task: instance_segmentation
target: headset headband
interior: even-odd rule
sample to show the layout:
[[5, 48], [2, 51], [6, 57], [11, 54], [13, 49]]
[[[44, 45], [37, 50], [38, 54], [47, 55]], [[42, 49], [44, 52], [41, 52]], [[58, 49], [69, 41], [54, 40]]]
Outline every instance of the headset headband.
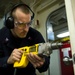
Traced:
[[11, 10], [11, 14], [14, 10], [15, 9], [18, 7], [23, 5], [27, 7], [32, 13], [31, 20], [33, 19], [35, 14], [34, 13], [29, 6], [23, 3], [19, 4], [16, 4]]

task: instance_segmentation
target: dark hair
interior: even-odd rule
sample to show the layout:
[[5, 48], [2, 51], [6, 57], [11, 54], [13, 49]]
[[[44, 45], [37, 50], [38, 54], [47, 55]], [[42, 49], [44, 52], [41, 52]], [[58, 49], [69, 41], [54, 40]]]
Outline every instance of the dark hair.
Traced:
[[30, 13], [30, 9], [24, 4], [23, 6], [23, 4], [16, 7], [17, 8], [12, 9], [10, 14], [12, 15], [18, 8], [22, 10], [22, 12], [26, 13], [24, 14], [29, 14]]
[[13, 17], [14, 17], [14, 13], [15, 13], [17, 9], [20, 9], [23, 13], [28, 14], [30, 13], [30, 9], [24, 4], [16, 6], [13, 10], [12, 8], [10, 15]]

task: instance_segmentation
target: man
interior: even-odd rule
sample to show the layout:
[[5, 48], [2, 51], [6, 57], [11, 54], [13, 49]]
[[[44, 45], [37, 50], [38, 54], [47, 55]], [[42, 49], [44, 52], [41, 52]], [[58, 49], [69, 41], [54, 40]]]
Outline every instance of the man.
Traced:
[[[31, 16], [30, 9], [24, 4], [20, 4], [22, 5], [19, 5], [15, 7], [14, 8], [10, 13], [10, 17], [14, 18], [13, 19], [13, 26], [12, 28], [8, 27], [7, 25], [0, 30], [0, 75], [31, 75], [36, 75], [35, 71], [37, 68], [39, 72], [44, 72], [48, 69], [50, 61], [49, 63], [49, 57], [43, 56], [43, 58], [35, 54], [31, 53], [30, 52], [27, 56], [28, 61], [29, 61], [28, 65], [24, 68], [16, 68], [16, 73], [15, 71], [15, 68], [13, 66], [14, 62], [16, 61], [20, 62], [22, 54], [23, 54], [23, 51], [18, 49], [21, 47], [30, 46], [31, 46], [38, 43], [42, 43], [45, 42], [41, 34], [36, 30], [30, 27], [31, 20]], [[10, 22], [9, 26], [12, 24]], [[8, 24], [7, 21], [6, 24]], [[15, 73], [15, 74], [13, 73], [15, 72]]]

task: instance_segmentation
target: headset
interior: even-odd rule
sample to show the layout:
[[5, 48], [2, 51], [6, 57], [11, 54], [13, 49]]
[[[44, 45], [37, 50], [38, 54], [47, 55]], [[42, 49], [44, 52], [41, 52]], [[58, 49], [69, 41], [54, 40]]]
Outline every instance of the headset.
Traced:
[[33, 20], [35, 14], [34, 13], [29, 6], [23, 3], [21, 4], [16, 4], [12, 9], [5, 14], [5, 18], [4, 25], [9, 29], [13, 29], [14, 27], [14, 19], [10, 13], [8, 17], [8, 14], [9, 12], [12, 13], [16, 8], [20, 6], [24, 6], [28, 8], [31, 12], [32, 13], [31, 20]]

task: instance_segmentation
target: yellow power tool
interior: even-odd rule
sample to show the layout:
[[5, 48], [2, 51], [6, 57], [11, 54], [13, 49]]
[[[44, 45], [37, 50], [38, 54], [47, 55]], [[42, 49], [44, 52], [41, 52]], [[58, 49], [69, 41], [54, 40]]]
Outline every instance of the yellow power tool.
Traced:
[[13, 66], [16, 67], [26, 67], [27, 66], [29, 61], [28, 62], [26, 55], [27, 57], [27, 53], [28, 55], [31, 51], [33, 54], [38, 54], [38, 48], [39, 44], [36, 44], [32, 46], [27, 46], [20, 48], [19, 49], [24, 51], [21, 58], [20, 62], [18, 62], [16, 61]]
[[63, 45], [60, 43], [52, 43], [46, 42], [48, 43], [42, 43], [36, 44], [32, 46], [27, 46], [20, 48], [19, 49], [24, 51], [21, 58], [20, 62], [18, 62], [16, 61], [13, 66], [13, 67], [17, 68], [15, 67], [19, 67], [22, 68], [27, 66], [29, 61], [28, 62], [27, 55], [28, 54], [32, 52], [34, 54], [36, 54], [40, 56], [46, 55], [44, 56], [50, 56], [51, 52], [52, 54], [52, 49], [58, 48], [57, 44], [58, 45]]

